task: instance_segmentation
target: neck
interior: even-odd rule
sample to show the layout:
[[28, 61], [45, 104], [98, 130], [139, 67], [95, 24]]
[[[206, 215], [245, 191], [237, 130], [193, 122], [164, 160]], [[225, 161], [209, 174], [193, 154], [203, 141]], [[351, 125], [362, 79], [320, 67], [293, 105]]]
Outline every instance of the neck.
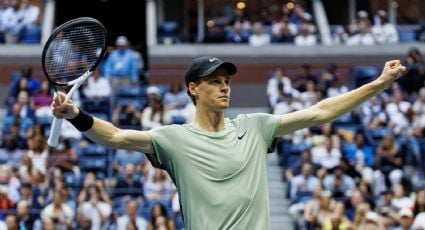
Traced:
[[202, 130], [212, 132], [218, 132], [224, 128], [224, 111], [208, 111], [197, 107], [196, 112], [196, 114], [193, 123], [194, 126]]

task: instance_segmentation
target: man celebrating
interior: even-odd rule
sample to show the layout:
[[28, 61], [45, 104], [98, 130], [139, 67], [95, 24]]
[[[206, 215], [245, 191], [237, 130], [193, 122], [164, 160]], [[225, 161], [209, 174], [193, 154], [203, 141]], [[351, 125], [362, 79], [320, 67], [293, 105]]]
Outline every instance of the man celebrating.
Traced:
[[187, 229], [270, 229], [267, 175], [267, 152], [273, 149], [273, 138], [304, 128], [329, 122], [343, 115], [390, 86], [405, 70], [398, 60], [390, 61], [386, 63], [382, 73], [376, 80], [344, 94], [323, 100], [309, 108], [282, 115], [258, 114], [243, 114], [232, 120], [224, 117], [224, 111], [229, 107], [231, 76], [237, 73], [236, 65], [210, 56], [204, 56], [192, 60], [185, 77], [188, 93], [196, 107], [195, 118], [191, 124], [165, 126], [147, 131], [126, 130], [117, 128], [110, 123], [96, 118], [86, 113], [71, 102], [60, 104], [57, 97], [52, 104], [52, 113], [58, 118], [68, 119], [73, 125], [96, 143], [112, 148], [118, 148], [144, 152], [155, 166], [167, 170], [177, 187], [185, 223]]

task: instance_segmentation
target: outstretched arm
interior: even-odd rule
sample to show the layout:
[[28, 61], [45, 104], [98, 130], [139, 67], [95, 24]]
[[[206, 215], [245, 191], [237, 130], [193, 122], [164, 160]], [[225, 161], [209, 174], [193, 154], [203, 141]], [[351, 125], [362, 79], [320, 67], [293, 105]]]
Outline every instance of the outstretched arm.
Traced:
[[277, 136], [288, 134], [300, 129], [325, 123], [330, 122], [351, 111], [358, 106], [389, 87], [406, 69], [405, 67], [401, 65], [399, 60], [393, 60], [385, 63], [383, 71], [377, 79], [371, 82], [349, 92], [323, 100], [308, 108], [291, 113], [282, 115], [280, 126], [277, 133]]
[[[117, 128], [117, 127], [110, 123], [94, 117], [93, 125], [88, 130], [84, 132], [85, 135], [95, 142], [106, 147], [111, 148], [117, 148], [130, 150], [137, 151], [145, 153], [155, 153], [151, 142], [151, 138], [146, 131], [126, 130]], [[54, 116], [58, 118], [73, 119], [80, 113], [80, 109], [70, 100], [68, 102], [60, 104], [56, 95], [51, 105], [52, 112]], [[60, 93], [63, 102], [65, 95], [62, 93]]]

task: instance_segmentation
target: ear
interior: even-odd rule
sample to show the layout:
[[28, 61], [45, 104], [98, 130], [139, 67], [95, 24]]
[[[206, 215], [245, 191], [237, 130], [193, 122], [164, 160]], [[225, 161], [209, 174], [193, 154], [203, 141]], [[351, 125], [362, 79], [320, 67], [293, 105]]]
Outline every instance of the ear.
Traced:
[[194, 82], [190, 82], [188, 86], [188, 89], [191, 95], [193, 96], [197, 96], [198, 92], [197, 91], [197, 86]]

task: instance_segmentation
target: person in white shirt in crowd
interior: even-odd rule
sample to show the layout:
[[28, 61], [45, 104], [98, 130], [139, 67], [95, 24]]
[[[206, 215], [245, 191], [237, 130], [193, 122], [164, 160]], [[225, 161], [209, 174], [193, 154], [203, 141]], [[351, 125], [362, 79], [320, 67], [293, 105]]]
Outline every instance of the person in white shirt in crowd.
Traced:
[[51, 219], [55, 225], [57, 230], [58, 229], [70, 229], [72, 225], [72, 222], [74, 218], [75, 214], [74, 210], [65, 203], [64, 204], [63, 198], [59, 191], [55, 191], [54, 194], [53, 198], [53, 202], [45, 207], [42, 211], [41, 214], [41, 218], [43, 222], [48, 219]]
[[28, 28], [32, 26], [36, 26], [39, 22], [40, 12], [40, 8], [37, 6], [31, 3], [31, 0], [21, 0], [19, 5], [19, 9], [17, 10], [18, 24], [19, 29], [22, 30]]
[[373, 97], [363, 105], [361, 107], [360, 112], [362, 119], [362, 124], [371, 129], [381, 127], [385, 127], [387, 122], [388, 122], [388, 116], [386, 112], [385, 111], [385, 104], [383, 99], [379, 96], [374, 96], [376, 97]]
[[272, 26], [272, 30], [273, 40], [275, 42], [292, 42], [294, 38], [297, 34], [298, 30], [297, 26], [293, 23], [289, 22], [289, 16], [287, 13], [283, 13], [279, 21], [275, 22]]
[[249, 38], [249, 45], [256, 47], [267, 45], [271, 43], [271, 39], [269, 35], [270, 34], [265, 33], [264, 30], [263, 26], [261, 22], [255, 22], [253, 25], [253, 32], [254, 32]]
[[408, 208], [403, 208], [398, 212], [399, 222], [399, 226], [393, 229], [396, 230], [411, 230], [416, 229], [411, 225], [413, 225], [414, 215], [412, 211]]
[[17, 7], [16, 3], [12, 0], [4, 0], [3, 5], [4, 9], [1, 15], [0, 22], [1, 20], [1, 26], [0, 31], [4, 33], [4, 36], [5, 42], [10, 44], [17, 43], [19, 38], [18, 16], [17, 11]]
[[162, 101], [162, 96], [159, 89], [154, 86], [148, 88], [149, 104], [143, 111], [142, 114], [141, 123], [144, 130], [149, 130], [153, 128], [159, 127], [171, 123], [171, 115], [169, 111], [165, 109], [165, 107]]
[[312, 147], [311, 150], [313, 162], [318, 164], [322, 166], [323, 168], [327, 169], [331, 169], [339, 165], [341, 157], [342, 156], [340, 148], [338, 148], [333, 145], [331, 140], [325, 137], [324, 141], [325, 141], [324, 145], [320, 145]]
[[340, 95], [349, 91], [348, 87], [342, 84], [340, 80], [338, 79], [333, 79], [330, 86], [327, 90], [327, 97], [331, 97], [335, 96]]
[[139, 216], [138, 215], [138, 204], [136, 201], [132, 200], [127, 203], [126, 212], [127, 213], [121, 216], [117, 219], [117, 230], [126, 230], [129, 224], [132, 223], [136, 225], [138, 230], [139, 229], [147, 229], [148, 223], [145, 219]]
[[399, 41], [398, 32], [395, 25], [389, 22], [388, 19], [387, 13], [383, 10], [379, 10], [375, 16], [374, 19], [374, 25], [372, 28], [372, 33], [374, 36], [377, 43], [378, 44], [394, 44], [398, 42]]
[[298, 46], [313, 46], [317, 44], [317, 38], [313, 33], [311, 30], [311, 24], [306, 22], [304, 22], [301, 27], [300, 29], [300, 33], [295, 37], [295, 45]]
[[110, 96], [111, 92], [111, 85], [109, 81], [104, 77], [100, 75], [100, 71], [101, 70], [97, 69], [93, 72], [92, 77], [88, 78], [87, 83], [84, 88], [83, 91], [84, 95], [88, 98], [95, 99], [104, 99]]
[[90, 220], [91, 224], [91, 230], [103, 230], [107, 229], [109, 223], [108, 222], [112, 209], [111, 205], [103, 200], [102, 199], [100, 188], [97, 184], [88, 186], [88, 194], [89, 196], [87, 200], [78, 207], [78, 219], [84, 222], [84, 220]]
[[186, 111], [185, 110], [186, 105], [190, 103], [191, 102], [190, 98], [184, 89], [182, 83], [178, 82], [171, 82], [169, 88], [169, 89], [164, 95], [163, 103], [166, 110], [170, 112], [170, 116], [173, 118], [180, 119], [178, 120], [183, 119], [183, 120], [179, 122], [185, 123], [186, 118], [185, 115]]
[[419, 96], [413, 103], [413, 107], [412, 107], [415, 114], [419, 116], [419, 120], [418, 118], [419, 123], [418, 123], [420, 128], [424, 128], [425, 126], [425, 88], [421, 88], [419, 92]]
[[406, 194], [406, 191], [403, 185], [402, 184], [398, 184], [394, 186], [394, 196], [391, 203], [394, 207], [398, 209], [409, 208], [413, 207], [414, 203], [414, 202], [409, 196], [409, 194]]
[[289, 113], [303, 109], [304, 107], [301, 102], [300, 102], [295, 98], [294, 98], [292, 94], [288, 93], [287, 94], [283, 93], [283, 99], [282, 101], [277, 103], [274, 108], [273, 110], [273, 114], [278, 115], [280, 115]]
[[359, 19], [357, 22], [357, 26], [358, 32], [355, 33], [349, 37], [346, 43], [346, 44], [351, 46], [362, 45], [375, 45], [376, 43], [375, 38], [372, 33], [370, 21], [366, 19]]
[[401, 134], [402, 130], [402, 128], [406, 122], [406, 120], [405, 115], [409, 108], [411, 108], [411, 103], [406, 100], [405, 99], [403, 93], [400, 91], [394, 91], [393, 94], [393, 101], [387, 104], [385, 109], [389, 117], [390, 122], [389, 126], [394, 128], [394, 130], [393, 130], [395, 134]]
[[295, 89], [292, 87], [292, 83], [290, 79], [285, 74], [283, 69], [281, 68], [276, 68], [267, 83], [267, 95], [269, 99], [269, 105], [273, 108], [276, 104], [278, 99], [281, 95], [281, 92], [279, 92], [279, 84], [282, 84], [284, 93], [294, 93]]
[[322, 96], [320, 92], [317, 88], [316, 84], [312, 81], [307, 81], [306, 84], [306, 91], [301, 93], [299, 97], [305, 108], [309, 107], [315, 104], [320, 100], [321, 100]]
[[172, 196], [175, 189], [175, 188], [171, 180], [168, 175], [164, 170], [158, 169], [154, 169], [154, 173], [152, 177], [147, 177], [144, 186], [144, 193], [146, 198], [151, 201], [171, 201]]

